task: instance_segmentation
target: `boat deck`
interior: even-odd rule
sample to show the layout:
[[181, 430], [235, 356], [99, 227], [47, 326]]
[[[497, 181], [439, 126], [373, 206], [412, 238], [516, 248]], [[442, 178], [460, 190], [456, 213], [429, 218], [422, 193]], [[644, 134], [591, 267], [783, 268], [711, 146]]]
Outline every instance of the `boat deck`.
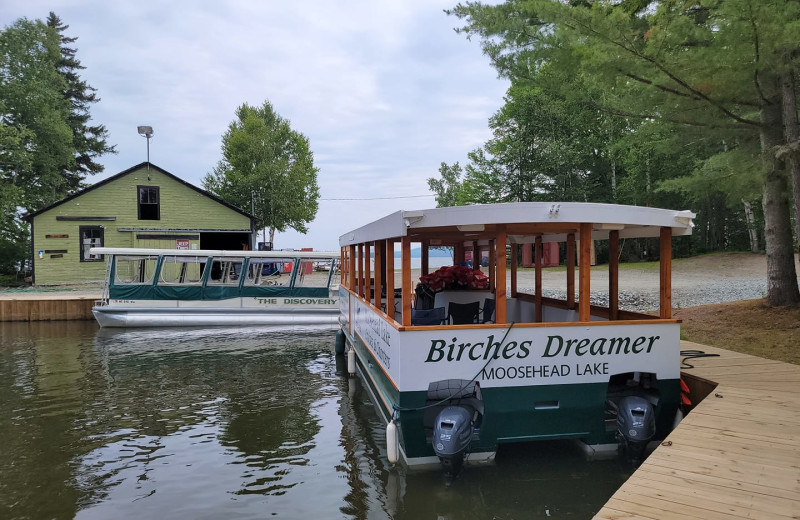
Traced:
[[765, 359], [704, 345], [681, 341], [681, 350], [699, 350], [720, 356], [689, 359], [694, 368], [683, 368], [684, 377], [693, 380], [692, 389], [705, 387], [711, 391], [615, 494], [596, 515], [595, 519], [646, 519], [697, 518], [705, 520], [728, 519], [800, 519], [800, 366]]

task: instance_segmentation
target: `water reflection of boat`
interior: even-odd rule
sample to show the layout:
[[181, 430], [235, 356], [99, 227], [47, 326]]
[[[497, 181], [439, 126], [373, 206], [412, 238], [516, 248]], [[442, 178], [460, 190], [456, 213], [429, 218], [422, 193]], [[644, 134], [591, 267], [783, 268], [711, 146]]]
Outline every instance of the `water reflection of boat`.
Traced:
[[306, 339], [323, 338], [329, 340], [331, 336], [331, 328], [326, 325], [299, 327], [290, 327], [250, 325], [246, 326], [183, 327], [162, 327], [152, 328], [132, 327], [128, 328], [122, 327], [101, 328], [96, 331], [96, 338], [107, 340], [116, 340], [117, 344], [141, 342], [141, 347], [147, 347], [160, 348], [159, 340], [168, 340], [172, 342], [185, 343], [204, 338], [223, 339], [252, 338], [253, 342], [263, 346], [265, 340], [271, 343], [280, 344], [287, 341], [297, 340], [299, 336]]
[[[673, 425], [679, 402], [679, 322], [671, 317], [671, 237], [691, 234], [693, 212], [604, 204], [566, 203], [513, 203], [397, 212], [341, 236], [343, 271], [340, 293], [344, 336], [357, 369], [388, 423], [389, 453], [413, 466], [442, 462], [456, 472], [467, 453], [470, 461], [492, 460], [500, 444], [539, 440], [577, 439], [590, 451], [616, 450], [618, 441], [634, 456], [640, 456], [648, 441], [665, 436]], [[658, 316], [619, 310], [617, 253], [620, 238], [659, 237], [661, 298]], [[542, 296], [541, 270], [542, 244], [550, 242], [564, 244], [566, 301]], [[590, 268], [594, 240], [609, 241], [609, 305], [604, 307], [590, 305]], [[517, 287], [517, 245], [535, 244], [536, 290], [528, 295]], [[452, 247], [456, 266], [430, 273], [428, 263], [428, 248]], [[415, 292], [411, 278], [411, 247], [422, 249], [422, 276]], [[463, 265], [466, 251], [489, 258], [488, 273]], [[400, 284], [395, 282], [395, 245], [400, 248]], [[578, 296], [575, 300], [577, 254], [579, 270]]]
[[[101, 327], [177, 327], [255, 325], [293, 326], [326, 325], [331, 328], [336, 325], [338, 312], [339, 254], [309, 251], [246, 251], [168, 250], [129, 248], [92, 248], [92, 254], [108, 256], [108, 267], [102, 300], [92, 310]], [[314, 269], [321, 261], [330, 266], [325, 270]]]
[[419, 518], [435, 518], [443, 520], [456, 520], [466, 518], [592, 518], [601, 504], [605, 503], [630, 475], [630, 470], [624, 469], [617, 460], [587, 461], [570, 441], [545, 441], [538, 443], [503, 445], [494, 464], [479, 468], [467, 467], [457, 478], [446, 481], [439, 472], [423, 471], [409, 471], [405, 474], [398, 474], [397, 480], [403, 484], [403, 492], [399, 514], [391, 516], [396, 520], [411, 520]]
[[[256, 504], [249, 496], [262, 497], [258, 511], [247, 516], [263, 514], [263, 496], [282, 497], [279, 502], [269, 499], [272, 510], [284, 511], [292, 504], [302, 515], [303, 507], [311, 508], [307, 517], [318, 516], [322, 505], [303, 500], [316, 485], [320, 460], [337, 459], [338, 426], [328, 417], [335, 414], [337, 391], [329, 381], [336, 379], [331, 372], [330, 329], [305, 333], [275, 332], [271, 327], [218, 328], [98, 329], [93, 341], [94, 357], [101, 360], [103, 368], [92, 380], [96, 382], [105, 375], [106, 385], [98, 385], [105, 394], [100, 423], [114, 432], [81, 461], [81, 471], [101, 480], [107, 474], [123, 485], [112, 491], [119, 498], [134, 484], [145, 492], [158, 489], [157, 497], [148, 504], [166, 496], [176, 504], [175, 492], [195, 497], [182, 510], [183, 519], [209, 516], [199, 510], [208, 496], [225, 495], [220, 509], [230, 516], [231, 496], [240, 504]], [[96, 517], [128, 517], [138, 515], [127, 510], [131, 501], [117, 500], [118, 514], [97, 510]], [[171, 476], [188, 471], [195, 473], [192, 479], [164, 486]], [[343, 494], [348, 482], [341, 479], [325, 488]], [[159, 517], [153, 506], [140, 503], [135, 505], [151, 517]], [[158, 460], [151, 463], [147, 450], [157, 450]], [[149, 475], [146, 482], [137, 481], [136, 473]], [[133, 449], [137, 456], [133, 463], [127, 456]]]
[[[381, 518], [378, 507], [391, 519], [437, 518], [444, 519], [477, 518], [514, 518], [560, 516], [590, 517], [628, 477], [631, 471], [616, 460], [590, 461], [569, 441], [548, 441], [541, 443], [504, 445], [498, 453], [495, 464], [478, 468], [467, 468], [454, 479], [445, 478], [437, 472], [419, 471], [400, 464], [390, 467], [387, 463], [382, 421], [371, 405], [368, 389], [360, 377], [342, 380], [348, 392], [340, 399], [340, 413], [342, 420], [342, 447], [345, 451], [340, 468], [346, 474], [352, 490], [345, 498], [352, 510], [364, 512], [366, 518]], [[347, 377], [346, 356], [336, 356], [336, 374], [342, 377]]]
[[96, 348], [107, 355], [122, 357], [133, 355], [140, 356], [207, 352], [215, 355], [220, 354], [254, 351], [282, 350], [295, 348], [310, 344], [329, 343], [331, 335], [330, 326], [303, 327], [298, 335], [298, 328], [285, 327], [246, 326], [248, 327], [217, 327], [195, 328], [186, 327], [128, 328], [101, 328], [96, 331], [94, 343]]

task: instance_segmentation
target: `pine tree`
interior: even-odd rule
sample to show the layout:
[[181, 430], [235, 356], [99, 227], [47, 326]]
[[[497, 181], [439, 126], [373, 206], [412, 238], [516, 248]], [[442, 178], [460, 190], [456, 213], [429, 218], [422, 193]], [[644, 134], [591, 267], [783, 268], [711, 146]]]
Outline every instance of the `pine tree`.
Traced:
[[[792, 177], [796, 194], [800, 189], [800, 126], [798, 122], [795, 79], [798, 71], [797, 42], [800, 38], [800, 3], [780, 0], [660, 1], [629, 0], [617, 1], [508, 0], [499, 6], [467, 1], [448, 12], [466, 21], [460, 32], [481, 37], [484, 50], [501, 75], [517, 82], [549, 65], [584, 80], [589, 87], [584, 92], [585, 102], [629, 121], [657, 121], [675, 126], [686, 139], [696, 136], [712, 141], [710, 161], [701, 171], [708, 172], [739, 157], [756, 157], [761, 160], [746, 162], [751, 176], [761, 179], [767, 260], [767, 301], [772, 305], [796, 305], [800, 299], [793, 254], [789, 196]], [[800, 193], [794, 200], [800, 213]], [[692, 141], [684, 139], [683, 146], [692, 146]], [[733, 192], [742, 192], [742, 186], [735, 186]], [[729, 186], [716, 185], [724, 191]]]
[[89, 110], [91, 105], [100, 101], [96, 94], [97, 90], [81, 79], [79, 72], [85, 68], [76, 57], [77, 49], [71, 46], [78, 37], [69, 37], [64, 34], [68, 28], [55, 13], [51, 11], [46, 21], [47, 25], [59, 33], [61, 58], [58, 64], [58, 71], [65, 79], [67, 86], [64, 95], [71, 108], [67, 121], [73, 132], [73, 144], [75, 148], [75, 162], [62, 171], [67, 189], [71, 193], [81, 188], [86, 177], [103, 171], [104, 167], [94, 160], [107, 153], [116, 153], [115, 147], [107, 144], [108, 132], [104, 125], [90, 125], [91, 116]]
[[236, 111], [236, 118], [222, 137], [222, 158], [210, 173], [205, 176], [203, 182], [204, 188], [230, 203], [241, 208], [253, 207], [252, 212], [258, 219], [258, 226], [269, 228], [269, 241], [273, 243], [275, 231], [284, 232], [288, 227], [303, 234], [307, 233], [307, 224], [315, 218], [318, 209], [319, 187], [317, 181], [318, 169], [315, 165], [308, 138], [301, 133], [292, 129], [289, 121], [278, 114], [268, 100], [260, 106], [254, 107], [244, 103]]

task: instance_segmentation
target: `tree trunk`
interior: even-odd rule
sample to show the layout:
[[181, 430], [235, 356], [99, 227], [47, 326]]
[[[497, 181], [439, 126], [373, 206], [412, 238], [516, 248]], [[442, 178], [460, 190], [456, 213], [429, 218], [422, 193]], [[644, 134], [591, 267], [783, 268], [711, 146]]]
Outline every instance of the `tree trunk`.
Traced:
[[795, 222], [795, 237], [798, 242], [798, 248], [800, 249], [800, 135], [800, 127], [797, 116], [797, 107], [793, 71], [790, 66], [782, 77], [782, 108], [785, 140], [787, 144], [786, 148], [786, 155], [791, 172]]
[[269, 241], [273, 248], [274, 250], [274, 241], [275, 227], [271, 227], [273, 226], [269, 227]]
[[612, 200], [616, 202], [617, 198], [617, 190], [616, 167], [616, 162], [614, 158], [612, 158], [611, 163], [611, 182], [612, 196]]
[[743, 199], [742, 201], [744, 207], [747, 225], [749, 233], [750, 247], [752, 253], [759, 253], [758, 232], [756, 226], [751, 204]]
[[784, 165], [776, 156], [777, 148], [783, 144], [782, 107], [780, 103], [775, 102], [762, 105], [760, 112], [761, 126], [760, 132], [761, 145], [764, 167], [764, 184], [763, 203], [765, 222], [765, 235], [767, 262], [767, 300], [771, 306], [785, 306], [794, 305], [800, 302], [800, 292], [798, 286], [794, 260], [788, 193], [788, 176]]

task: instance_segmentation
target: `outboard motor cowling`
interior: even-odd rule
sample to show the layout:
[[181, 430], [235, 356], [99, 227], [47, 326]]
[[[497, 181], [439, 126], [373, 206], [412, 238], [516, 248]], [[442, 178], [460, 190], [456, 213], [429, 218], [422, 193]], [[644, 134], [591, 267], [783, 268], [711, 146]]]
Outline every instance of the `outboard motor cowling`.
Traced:
[[654, 406], [647, 400], [638, 396], [627, 396], [619, 401], [617, 415], [617, 434], [621, 450], [632, 463], [639, 464], [643, 460], [646, 445], [656, 434]]
[[432, 445], [435, 453], [439, 458], [446, 473], [452, 475], [457, 474], [461, 467], [467, 450], [472, 439], [474, 427], [472, 420], [472, 412], [463, 406], [446, 406], [437, 416], [434, 424]]

